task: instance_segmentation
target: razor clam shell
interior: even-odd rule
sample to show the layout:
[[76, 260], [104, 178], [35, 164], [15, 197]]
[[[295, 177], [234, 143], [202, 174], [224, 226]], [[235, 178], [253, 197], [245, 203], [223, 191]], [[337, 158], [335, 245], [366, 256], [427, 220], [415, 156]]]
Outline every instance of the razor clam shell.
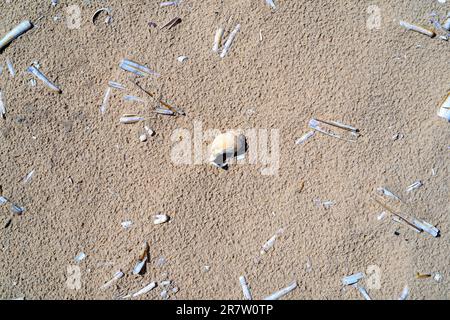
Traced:
[[309, 131], [309, 132], [305, 134], [298, 139], [296, 140], [295, 144], [299, 145], [304, 144], [304, 143], [315, 135], [315, 131]]
[[33, 170], [29, 172], [25, 178], [24, 177], [23, 183], [28, 183], [32, 178], [35, 172], [35, 170]]
[[125, 90], [126, 88], [127, 87], [117, 82], [113, 81], [109, 81], [108, 84], [109, 87], [120, 90]]
[[364, 278], [364, 273], [360, 272], [349, 276], [347, 276], [342, 279], [342, 283], [345, 285], [352, 285], [356, 283], [363, 278]]
[[143, 99], [139, 97], [130, 95], [126, 95], [123, 97], [124, 101], [133, 102], [145, 103], [146, 101]]
[[174, 115], [176, 114], [172, 111], [168, 109], [160, 108], [156, 108], [155, 111], [156, 113], [164, 115]]
[[224, 29], [222, 28], [218, 28], [216, 31], [215, 35], [214, 40], [212, 51], [217, 53], [218, 52], [221, 45], [222, 39], [224, 33]]
[[171, 285], [171, 281], [169, 280], [165, 280], [158, 283], [158, 285], [162, 287], [169, 286]]
[[5, 119], [6, 115], [6, 102], [5, 102], [3, 94], [1, 90], [0, 91], [0, 118], [1, 118]]
[[152, 282], [140, 290], [135, 293], [130, 296], [132, 297], [136, 297], [147, 293], [152, 290], [157, 286], [156, 282]]
[[169, 216], [168, 216], [164, 214], [159, 214], [161, 215], [156, 215], [155, 214], [153, 223], [156, 225], [166, 223], [168, 220], [169, 222]]
[[0, 41], [0, 51], [1, 51], [8, 45], [13, 41], [25, 33], [32, 28], [33, 28], [33, 26], [31, 22], [27, 20], [25, 20], [15, 27], [3, 37]]
[[123, 59], [118, 66], [122, 69], [126, 71], [131, 72], [137, 75], [144, 77], [148, 75], [153, 75], [159, 77], [160, 75], [154, 71], [145, 66], [135, 62], [127, 59]]
[[16, 73], [15, 69], [14, 68], [13, 64], [10, 58], [7, 58], [6, 60], [6, 64], [9, 72], [12, 77], [15, 77]]
[[240, 24], [237, 24], [235, 28], [230, 34], [225, 44], [221, 54], [220, 55], [221, 58], [225, 58], [225, 57], [228, 53], [228, 52], [232, 45], [237, 34], [240, 30], [241, 26]]
[[137, 275], [141, 272], [147, 261], [147, 257], [144, 257], [144, 259], [140, 261], [138, 261], [138, 262], [134, 268], [132, 272], [133, 275]]
[[398, 201], [402, 201], [401, 200], [399, 197], [389, 190], [383, 187], [376, 188], [378, 193], [383, 195], [389, 197]]
[[406, 192], [410, 192], [414, 190], [423, 186], [423, 183], [419, 180], [415, 182], [414, 183], [407, 187]]
[[2, 196], [0, 196], [0, 205], [2, 205], [8, 202], [8, 199]]
[[262, 247], [261, 252], [261, 254], [263, 254], [269, 251], [274, 245], [276, 240], [284, 231], [283, 229], [279, 229], [276, 233], [276, 234], [271, 237]]
[[272, 9], [276, 9], [276, 6], [273, 0], [265, 0], [266, 4], [270, 6]]
[[286, 295], [292, 291], [296, 288], [297, 288], [297, 282], [295, 281], [285, 288], [282, 289], [276, 292], [265, 298], [263, 299], [266, 300], [277, 300]]
[[12, 204], [11, 209], [11, 210], [14, 214], [21, 215], [25, 210], [26, 209], [15, 204]]
[[413, 219], [413, 225], [422, 230], [430, 234], [434, 237], [438, 237], [440, 233], [440, 232], [441, 231], [432, 225], [424, 221], [421, 221], [417, 219]]
[[239, 281], [241, 285], [243, 292], [244, 298], [247, 300], [252, 300], [252, 296], [247, 282], [245, 277], [244, 276], [240, 276], [239, 279]]
[[358, 289], [358, 290], [365, 299], [366, 300], [372, 300], [368, 294], [365, 288], [359, 285], [357, 284], [359, 283], [355, 283], [353, 286]]
[[450, 17], [448, 18], [447, 19], [442, 26], [442, 28], [448, 31], [450, 31]]
[[409, 290], [408, 286], [405, 286], [398, 300], [405, 300], [407, 299], [409, 294]]
[[29, 67], [28, 66], [27, 71], [34, 75], [37, 79], [41, 80], [49, 89], [55, 92], [60, 93], [62, 92], [60, 88], [59, 88], [53, 83], [38, 69], [34, 66], [33, 65]]
[[135, 115], [124, 115], [119, 119], [120, 123], [125, 124], [131, 124], [142, 121], [146, 120], [142, 117]]
[[100, 108], [101, 113], [103, 114], [105, 113], [107, 108], [109, 104], [109, 100], [112, 92], [112, 88], [110, 87], [108, 87], [106, 91], [103, 99], [102, 104]]
[[113, 278], [99, 288], [103, 290], [109, 288], [112, 284], [124, 276], [124, 273], [120, 270], [114, 274]]
[[426, 29], [426, 28], [416, 25], [403, 21], [401, 21], [399, 22], [400, 26], [401, 26], [408, 30], [414, 31], [428, 36], [432, 38], [436, 35], [434, 31]]

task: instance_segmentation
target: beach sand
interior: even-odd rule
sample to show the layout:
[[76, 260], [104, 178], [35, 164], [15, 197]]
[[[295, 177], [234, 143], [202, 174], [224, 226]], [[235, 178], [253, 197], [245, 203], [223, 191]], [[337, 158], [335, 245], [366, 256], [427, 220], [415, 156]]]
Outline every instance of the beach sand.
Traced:
[[[439, 105], [449, 90], [449, 43], [401, 29], [399, 19], [428, 26], [431, 11], [445, 17], [450, 6], [434, 0], [364, 1], [276, 1], [277, 9], [273, 10], [263, 1], [184, 1], [177, 7], [159, 8], [159, 1], [62, 1], [52, 8], [49, 0], [0, 2], [0, 36], [27, 18], [37, 26], [0, 53], [0, 87], [7, 104], [6, 120], [0, 119], [0, 182], [5, 196], [27, 209], [21, 216], [13, 216], [6, 205], [0, 207], [0, 299], [114, 299], [136, 291], [153, 281], [170, 280], [180, 290], [169, 299], [243, 299], [238, 276], [245, 275], [255, 299], [263, 298], [297, 280], [299, 287], [283, 299], [363, 299], [354, 287], [343, 288], [342, 277], [358, 272], [367, 273], [361, 283], [373, 299], [398, 299], [404, 287], [409, 286], [409, 299], [449, 299], [449, 196], [450, 124], [436, 115]], [[253, 129], [274, 139], [280, 165], [268, 170], [274, 162], [237, 163], [225, 171], [190, 156], [184, 166], [173, 161], [174, 142], [182, 132], [194, 134], [194, 127], [203, 130]], [[187, 116], [168, 117], [152, 113], [155, 103], [124, 102], [123, 95], [130, 94], [145, 98], [117, 66], [123, 57], [137, 61], [162, 74], [140, 81], [184, 110]], [[441, 238], [417, 233], [387, 217], [377, 220], [383, 209], [371, 199], [378, 187], [385, 187], [399, 195], [403, 201], [391, 204], [411, 217], [420, 218], [440, 228]], [[312, 117], [343, 122], [360, 129], [361, 136], [353, 143], [318, 134], [300, 146], [294, 142], [310, 130], [307, 123]], [[224, 27], [226, 38], [238, 23], [242, 26], [224, 60], [211, 50], [217, 27]], [[30, 85], [31, 75], [24, 70], [36, 60], [42, 71], [62, 89], [62, 94], [54, 94], [39, 81], [35, 87]], [[121, 125], [118, 118], [127, 113], [140, 114], [156, 134], [143, 144], [139, 139], [144, 124]], [[150, 245], [150, 261], [144, 275], [131, 275], [145, 240]], [[127, 91], [114, 90], [105, 113], [99, 111], [110, 79], [127, 85]], [[92, 14], [101, 7], [112, 8], [110, 25], [103, 23], [105, 12], [92, 24]], [[120, 269], [126, 275], [107, 290], [98, 289]], [[260, 255], [262, 245], [283, 228], [272, 249]], [[152, 217], [160, 212], [170, 215], [170, 222], [154, 226]], [[373, 4], [381, 11], [381, 25], [372, 28]], [[160, 28], [174, 17], [181, 17], [181, 23], [169, 30]], [[139, 299], [161, 299], [159, 286]], [[10, 58], [18, 74], [11, 78], [6, 68], [5, 59]], [[416, 273], [442, 275], [440, 280], [416, 278]], [[425, 185], [407, 194], [406, 188], [418, 179]], [[317, 201], [334, 201], [330, 209], [317, 205]], [[76, 13], [71, 5], [78, 5], [81, 23], [78, 29]], [[87, 257], [76, 263], [74, 257], [82, 251]], [[207, 149], [211, 138], [194, 147]], [[122, 228], [121, 221], [133, 221], [131, 228]], [[29, 182], [23, 180], [32, 169], [35, 173]], [[189, 57], [183, 64], [176, 60], [182, 55]], [[12, 217], [9, 227], [3, 226]]]

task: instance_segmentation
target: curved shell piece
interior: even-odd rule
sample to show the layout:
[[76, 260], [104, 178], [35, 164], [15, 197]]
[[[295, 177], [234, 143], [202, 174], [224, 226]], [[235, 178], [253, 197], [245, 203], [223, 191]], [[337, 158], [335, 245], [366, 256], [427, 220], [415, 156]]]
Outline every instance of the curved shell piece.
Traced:
[[230, 131], [223, 134], [218, 135], [214, 140], [211, 146], [211, 154], [210, 159], [211, 163], [217, 166], [222, 168], [227, 165], [227, 160], [236, 156], [243, 155], [246, 151], [246, 139], [244, 135], [238, 133], [233, 131]]
[[438, 116], [445, 119], [450, 122], [450, 93], [449, 93], [446, 98], [444, 102], [438, 112]]
[[33, 26], [31, 22], [27, 20], [25, 20], [18, 25], [5, 35], [0, 41], [0, 51], [2, 50], [14, 40], [16, 39], [32, 28], [33, 28]]

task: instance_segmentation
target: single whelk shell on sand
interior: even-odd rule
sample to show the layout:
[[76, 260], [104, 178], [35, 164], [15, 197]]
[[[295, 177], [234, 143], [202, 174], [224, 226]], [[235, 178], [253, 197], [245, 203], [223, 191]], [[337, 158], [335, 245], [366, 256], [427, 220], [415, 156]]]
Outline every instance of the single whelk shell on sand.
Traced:
[[27, 71], [30, 73], [34, 75], [37, 79], [41, 81], [51, 90], [55, 92], [60, 93], [62, 92], [60, 88], [59, 88], [53, 83], [38, 69], [33, 65], [29, 67], [28, 66]]
[[252, 295], [249, 288], [248, 284], [245, 277], [244, 276], [240, 276], [239, 279], [239, 281], [241, 285], [244, 297], [247, 300], [252, 300]]
[[214, 165], [220, 168], [225, 168], [228, 164], [228, 160], [229, 160], [235, 157], [242, 158], [246, 152], [247, 144], [245, 136], [234, 131], [228, 131], [228, 132], [218, 135], [214, 140], [211, 145], [211, 155], [209, 161]]
[[5, 35], [0, 41], [0, 52], [8, 45], [13, 41], [25, 33], [33, 27], [32, 23], [27, 20], [22, 22]]
[[450, 122], [450, 92], [445, 99], [438, 112], [438, 116]]
[[158, 77], [160, 76], [159, 74], [149, 68], [145, 66], [130, 60], [126, 59], [122, 59], [122, 60], [119, 65], [119, 66], [122, 70], [127, 71], [139, 76], [144, 77], [150, 75]]
[[232, 45], [237, 34], [240, 30], [241, 26], [240, 24], [237, 24], [234, 30], [231, 32], [226, 41], [223, 49], [221, 54], [220, 55], [221, 58], [225, 58], [225, 57], [228, 53], [228, 52]]
[[165, 214], [159, 214], [154, 216], [154, 221], [152, 222], [156, 225], [166, 223], [168, 220], [169, 222], [169, 216]]
[[215, 35], [214, 40], [212, 51], [218, 53], [221, 46], [222, 38], [224, 33], [224, 29], [222, 28], [218, 28], [216, 31]]
[[124, 114], [119, 120], [120, 123], [125, 124], [133, 124], [138, 122], [143, 121], [146, 119], [142, 117], [134, 114]]
[[399, 24], [404, 28], [408, 30], [414, 31], [424, 35], [428, 36], [432, 38], [436, 36], [436, 34], [435, 32], [424, 27], [412, 24], [404, 21], [400, 21]]
[[285, 288], [282, 289], [276, 292], [265, 298], [263, 299], [266, 300], [277, 300], [291, 292], [295, 289], [298, 287], [296, 286], [298, 286], [296, 281], [295, 281]]
[[0, 89], [0, 118], [6, 119], [6, 103], [2, 92]]

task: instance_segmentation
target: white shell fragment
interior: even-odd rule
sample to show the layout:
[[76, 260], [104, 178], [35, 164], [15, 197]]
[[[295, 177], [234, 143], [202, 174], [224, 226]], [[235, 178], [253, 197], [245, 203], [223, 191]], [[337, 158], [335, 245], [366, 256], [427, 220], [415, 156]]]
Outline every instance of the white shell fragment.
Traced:
[[419, 180], [415, 182], [414, 183], [407, 187], [406, 192], [410, 192], [416, 189], [421, 187], [422, 185], [423, 187], [423, 183]]
[[125, 90], [126, 88], [125, 86], [117, 82], [113, 81], [109, 81], [108, 83], [109, 87], [120, 90]]
[[101, 113], [103, 114], [105, 113], [107, 108], [109, 104], [109, 100], [112, 92], [112, 88], [110, 87], [108, 87], [106, 91], [103, 99], [102, 104], [100, 108]]
[[276, 6], [273, 0], [265, 0], [267, 5], [269, 5], [272, 9], [276, 9]]
[[59, 88], [53, 83], [38, 69], [33, 65], [29, 67], [28, 66], [27, 71], [34, 75], [37, 79], [41, 81], [51, 90], [55, 92], [60, 93], [62, 92], [60, 88]]
[[158, 214], [160, 215], [156, 215], [155, 214], [153, 223], [156, 225], [165, 223], [169, 220], [169, 216], [168, 216], [164, 214]]
[[438, 116], [450, 122], [450, 93], [449, 93], [440, 108], [438, 112]]
[[35, 172], [35, 170], [32, 170], [32, 171], [28, 173], [26, 177], [24, 178], [23, 183], [28, 183], [32, 178]]
[[146, 142], [147, 140], [147, 135], [148, 134], [144, 133], [140, 135], [139, 138], [140, 142]]
[[347, 276], [342, 279], [342, 283], [345, 285], [352, 285], [356, 283], [363, 278], [364, 278], [364, 273], [360, 272], [349, 276]]
[[416, 219], [413, 219], [412, 224], [419, 229], [426, 232], [430, 234], [434, 237], [438, 237], [440, 233], [440, 230], [435, 227], [427, 222]]
[[284, 231], [283, 229], [279, 229], [276, 233], [276, 234], [271, 237], [262, 247], [261, 251], [260, 252], [261, 255], [267, 253], [274, 245], [276, 240]]
[[298, 139], [296, 140], [295, 144], [299, 145], [304, 144], [304, 143], [315, 135], [315, 131], [309, 131], [309, 132], [305, 134]]
[[5, 35], [0, 41], [0, 51], [1, 51], [8, 45], [13, 41], [22, 35], [33, 27], [32, 23], [27, 20], [22, 22]]
[[152, 282], [140, 290], [135, 293], [132, 294], [125, 297], [123, 298], [136, 297], [145, 294], [149, 292], [154, 289], [157, 285], [156, 282]]
[[366, 300], [372, 300], [368, 294], [365, 288], [361, 286], [357, 283], [356, 282], [353, 286], [358, 289], [358, 290], [365, 299]]
[[436, 36], [436, 33], [433, 31], [423, 27], [409, 23], [404, 21], [400, 21], [400, 26], [404, 27], [405, 29], [417, 32], [430, 37], [432, 38]]
[[124, 273], [120, 270], [114, 274], [113, 278], [100, 287], [101, 290], [104, 290], [108, 288], [113, 284], [124, 276]]
[[12, 204], [11, 206], [11, 210], [14, 214], [21, 215], [24, 211], [25, 213], [25, 208], [19, 206], [15, 204]]
[[150, 137], [154, 135], [155, 133], [152, 129], [147, 126], [144, 126], [145, 131], [147, 132], [148, 136], [150, 136]]
[[225, 57], [228, 53], [229, 49], [230, 49], [237, 34], [240, 30], [241, 26], [240, 24], [237, 24], [235, 28], [230, 34], [225, 44], [221, 54], [220, 55], [221, 58], [225, 58]]
[[442, 28], [448, 31], [450, 31], [450, 17], [448, 18], [447, 19], [442, 26]]
[[177, 58], [178, 62], [183, 63], [188, 60], [188, 57], [186, 56], [180, 56]]
[[147, 261], [147, 257], [144, 257], [144, 259], [140, 261], [138, 261], [134, 268], [132, 272], [133, 275], [137, 275], [141, 272]]
[[129, 221], [125, 221], [121, 222], [121, 224], [122, 228], [127, 229], [131, 227], [133, 223], [134, 222], [127, 220]]
[[241, 157], [245, 154], [246, 150], [246, 139], [244, 135], [238, 133], [233, 131], [229, 131], [216, 137], [211, 145], [211, 155], [209, 161], [214, 165], [220, 168], [225, 168], [228, 164], [229, 160], [235, 157]]
[[297, 288], [297, 282], [295, 281], [285, 288], [282, 289], [276, 292], [265, 298], [263, 299], [266, 300], [277, 300], [286, 295], [292, 291], [296, 288]]
[[8, 199], [4, 198], [6, 197], [0, 196], [0, 205], [2, 205], [8, 202]]
[[176, 6], [181, 2], [181, 0], [177, 0], [175, 1], [168, 1], [160, 3], [160, 7]]
[[15, 77], [16, 73], [16, 72], [14, 68], [13, 64], [10, 58], [7, 58], [6, 60], [6, 64], [9, 72], [11, 76], [11, 77]]
[[159, 107], [155, 109], [155, 112], [159, 114], [166, 115], [174, 115], [176, 114], [172, 111], [168, 109], [160, 108]]
[[5, 119], [6, 117], [6, 103], [4, 99], [4, 97], [2, 91], [0, 91], [0, 118], [1, 118]]
[[244, 276], [240, 276], [239, 279], [239, 281], [241, 285], [243, 292], [244, 298], [247, 300], [252, 300], [252, 296], [248, 285], [246, 280]]
[[78, 263], [85, 259], [86, 258], [86, 254], [83, 252], [81, 252], [75, 257], [75, 261]]
[[131, 124], [146, 120], [144, 118], [137, 115], [125, 114], [127, 115], [123, 115], [119, 120], [120, 123], [125, 124]]
[[214, 52], [218, 53], [221, 46], [222, 38], [224, 33], [224, 29], [222, 28], [218, 28], [215, 34], [213, 47], [212, 50]]
[[409, 290], [408, 286], [405, 286], [398, 300], [405, 300], [407, 299], [409, 294]]
[[399, 197], [389, 190], [383, 187], [380, 187], [376, 189], [378, 193], [388, 197], [394, 199], [398, 201], [401, 201]]
[[124, 101], [131, 102], [135, 102], [143, 103], [147, 102], [143, 99], [142, 98], [131, 95], [126, 95], [123, 97]]
[[120, 63], [119, 66], [122, 70], [127, 71], [139, 76], [144, 77], [151, 75], [158, 77], [160, 76], [159, 74], [145, 66], [135, 62], [127, 59], [123, 59]]

